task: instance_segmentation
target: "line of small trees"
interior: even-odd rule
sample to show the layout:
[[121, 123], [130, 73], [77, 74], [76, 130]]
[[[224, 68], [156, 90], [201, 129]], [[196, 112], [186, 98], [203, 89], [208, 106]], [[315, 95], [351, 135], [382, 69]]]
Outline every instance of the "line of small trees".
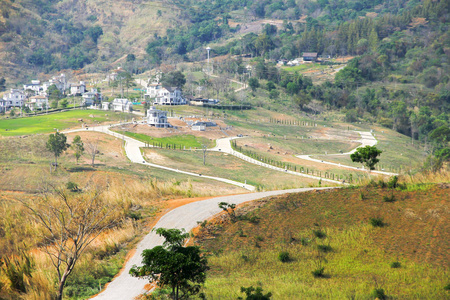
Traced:
[[336, 173], [318, 171], [313, 169], [306, 168], [302, 166], [293, 165], [288, 163], [271, 159], [252, 151], [243, 148], [237, 145], [237, 143], [234, 139], [231, 143], [232, 148], [236, 151], [241, 153], [249, 157], [262, 162], [279, 168], [283, 168], [286, 170], [303, 173], [334, 180], [340, 180], [344, 179], [350, 183], [352, 183], [353, 179], [353, 175], [349, 173], [349, 176], [334, 174]]
[[269, 118], [269, 123], [272, 123], [286, 125], [305, 126], [310, 126], [314, 127], [318, 125], [317, 124], [313, 122], [290, 120], [273, 118]]

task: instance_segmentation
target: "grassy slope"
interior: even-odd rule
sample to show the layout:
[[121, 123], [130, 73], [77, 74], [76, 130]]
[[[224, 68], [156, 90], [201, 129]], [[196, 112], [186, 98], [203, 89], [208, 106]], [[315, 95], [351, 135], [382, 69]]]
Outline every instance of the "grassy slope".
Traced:
[[[449, 260], [448, 254], [450, 250], [448, 212], [448, 187], [444, 189], [437, 187], [409, 192], [394, 190], [395, 203], [382, 202], [383, 195], [391, 195], [392, 191], [374, 188], [348, 189], [292, 195], [263, 201], [253, 205], [261, 207], [249, 214], [261, 218], [257, 225], [244, 220], [224, 226], [223, 221], [216, 220], [216, 230], [209, 224], [210, 232], [219, 235], [214, 239], [207, 238], [199, 243], [209, 252], [215, 254], [209, 257], [210, 268], [204, 290], [208, 299], [235, 299], [239, 294], [239, 287], [261, 284], [265, 291], [271, 291], [276, 299], [316, 299], [320, 298], [335, 299], [373, 299], [371, 293], [375, 287], [383, 288], [388, 295], [398, 299], [445, 299], [449, 293], [443, 289], [448, 284]], [[327, 261], [324, 265], [327, 278], [317, 279], [310, 273], [317, 268], [317, 244], [330, 245], [333, 251], [323, 255]], [[382, 217], [387, 226], [380, 228], [369, 226], [369, 218]], [[288, 251], [292, 259], [290, 263], [281, 263], [278, 259], [279, 251]], [[328, 235], [324, 240], [313, 239], [312, 230], [323, 230]], [[396, 269], [389, 267], [393, 261], [400, 261], [401, 267]], [[301, 238], [309, 240], [308, 245], [302, 245]], [[201, 239], [210, 235], [200, 235]]]

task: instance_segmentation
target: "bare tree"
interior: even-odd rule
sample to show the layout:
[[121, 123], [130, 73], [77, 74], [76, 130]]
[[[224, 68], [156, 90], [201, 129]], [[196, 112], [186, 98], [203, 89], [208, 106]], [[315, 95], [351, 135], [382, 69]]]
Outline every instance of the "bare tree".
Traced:
[[86, 150], [89, 156], [91, 157], [92, 161], [92, 167], [95, 167], [95, 158], [98, 153], [99, 153], [98, 148], [99, 140], [98, 138], [94, 141], [87, 140], [85, 143], [86, 149]]
[[43, 241], [41, 248], [49, 257], [58, 277], [58, 283], [57, 300], [62, 299], [64, 286], [68, 277], [73, 270], [78, 260], [90, 243], [104, 231], [117, 225], [119, 215], [116, 204], [108, 202], [104, 199], [98, 189], [88, 190], [82, 193], [68, 193], [64, 189], [53, 186], [49, 187], [38, 200], [19, 200], [29, 211], [31, 216], [40, 226], [43, 229], [37, 231], [42, 235]]

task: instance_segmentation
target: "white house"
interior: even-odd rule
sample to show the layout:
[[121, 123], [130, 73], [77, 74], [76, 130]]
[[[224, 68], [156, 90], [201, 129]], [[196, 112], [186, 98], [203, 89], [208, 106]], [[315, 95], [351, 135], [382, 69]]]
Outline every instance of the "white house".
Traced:
[[167, 111], [158, 110], [153, 106], [148, 110], [147, 111], [147, 123], [152, 126], [154, 126], [160, 128], [166, 128], [171, 126], [168, 122], [167, 117]]
[[110, 110], [110, 105], [111, 103], [106, 101], [104, 102], [102, 102], [101, 105], [102, 105], [101, 109], [104, 110]]
[[130, 112], [132, 111], [132, 108], [133, 104], [128, 99], [124, 98], [115, 98], [111, 104], [112, 107], [111, 107], [113, 111]]
[[102, 99], [102, 96], [95, 87], [91, 91], [83, 93], [82, 96], [83, 100], [82, 104], [86, 106], [90, 106], [94, 104], [98, 104], [100, 103]]
[[159, 89], [154, 101], [154, 105], [183, 105], [187, 103], [185, 99], [182, 96], [182, 92], [180, 88], [174, 87], [161, 87], [161, 89]]
[[48, 97], [44, 95], [34, 95], [36, 96], [31, 96], [26, 104], [26, 106], [30, 108], [32, 111], [39, 110], [43, 110], [47, 108], [48, 108]]
[[6, 110], [6, 101], [2, 99], [0, 99], [0, 113], [4, 113]]
[[41, 85], [39, 80], [33, 80], [32, 79], [31, 84], [24, 84], [23, 86], [23, 90], [25, 91], [29, 90], [34, 91], [35, 96], [36, 95], [39, 94], [42, 89]]
[[75, 84], [70, 86], [70, 95], [82, 94], [86, 92], [86, 87], [85, 82], [81, 81], [80, 82], [79, 84]]
[[48, 88], [52, 85], [55, 85], [58, 90], [63, 94], [68, 86], [65, 74], [60, 74], [59, 76], [55, 76], [47, 82], [43, 83], [42, 88], [43, 91], [46, 92]]
[[3, 96], [3, 100], [6, 102], [3, 104], [5, 111], [9, 109], [11, 107], [22, 107], [24, 104], [26, 98], [25, 94], [22, 90], [16, 89], [11, 89], [9, 93], [8, 93]]
[[161, 90], [162, 86], [161, 84], [157, 83], [152, 83], [147, 86], [147, 90], [145, 96], [148, 98], [156, 98], [158, 95], [159, 90]]

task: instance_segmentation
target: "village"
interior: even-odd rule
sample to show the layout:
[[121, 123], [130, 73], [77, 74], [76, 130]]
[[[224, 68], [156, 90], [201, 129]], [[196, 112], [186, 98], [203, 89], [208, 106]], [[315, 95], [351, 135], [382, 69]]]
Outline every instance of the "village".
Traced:
[[[23, 111], [36, 114], [46, 112], [52, 108], [50, 102], [50, 96], [56, 89], [56, 92], [67, 97], [68, 100], [73, 99], [73, 107], [76, 108], [75, 100], [81, 98], [81, 102], [78, 107], [108, 111], [132, 113], [133, 109], [133, 104], [132, 100], [127, 98], [122, 95], [118, 98], [110, 99], [103, 97], [102, 93], [98, 88], [94, 87], [89, 88], [85, 81], [80, 81], [77, 83], [69, 83], [65, 74], [60, 74], [45, 82], [37, 80], [33, 80], [29, 83], [23, 85], [23, 89], [19, 89], [15, 88], [11, 89], [0, 98], [0, 113], [5, 113], [13, 111], [17, 108], [23, 116]], [[155, 108], [155, 106], [192, 105], [201, 106], [207, 104], [211, 105], [218, 104], [220, 100], [214, 99], [205, 99], [200, 97], [184, 96], [181, 87], [175, 86], [167, 86], [160, 83], [161, 74], [143, 82], [145, 94], [144, 92], [142, 102], [133, 102], [136, 104], [143, 104], [150, 108], [145, 115], [148, 116], [149, 124], [158, 127], [171, 127], [167, 120], [167, 112]], [[117, 71], [107, 75], [107, 80], [115, 80], [117, 76]]]

